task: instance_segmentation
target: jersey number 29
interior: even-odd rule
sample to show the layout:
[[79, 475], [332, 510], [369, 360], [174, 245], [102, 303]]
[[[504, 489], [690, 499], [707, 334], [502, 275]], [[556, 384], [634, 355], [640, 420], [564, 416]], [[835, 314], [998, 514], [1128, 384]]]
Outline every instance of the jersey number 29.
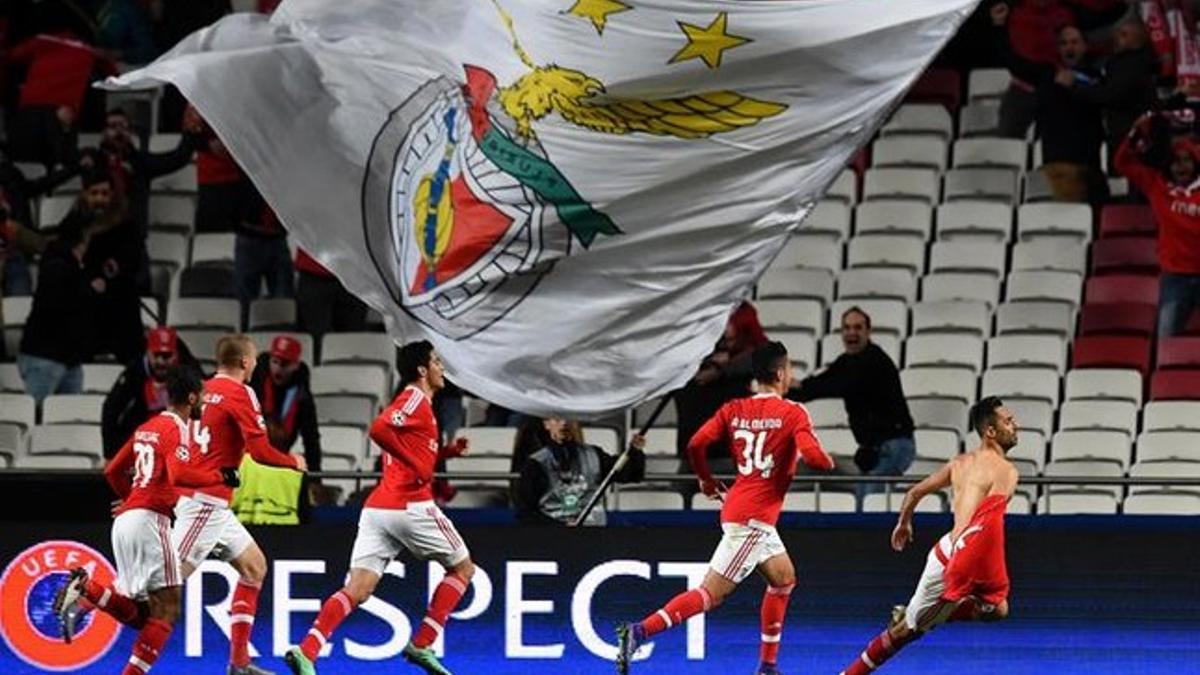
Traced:
[[734, 441], [743, 444], [740, 452], [741, 460], [737, 467], [739, 474], [748, 476], [756, 471], [761, 472], [761, 478], [769, 478], [774, 465], [774, 458], [767, 454], [764, 458], [763, 451], [767, 435], [766, 431], [753, 432], [741, 429], [735, 431], [733, 435]]
[[133, 487], [145, 488], [149, 483], [154, 473], [155, 451], [155, 447], [151, 444], [139, 442], [133, 443], [133, 450], [135, 454], [134, 471], [132, 482]]

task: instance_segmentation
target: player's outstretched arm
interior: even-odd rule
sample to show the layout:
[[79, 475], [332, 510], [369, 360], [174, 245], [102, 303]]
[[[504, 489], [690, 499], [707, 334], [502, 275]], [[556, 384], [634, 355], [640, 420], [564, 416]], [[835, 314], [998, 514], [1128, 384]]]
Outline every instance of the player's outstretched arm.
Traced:
[[906, 493], [900, 509], [897, 525], [893, 531], [891, 541], [894, 550], [901, 551], [913, 539], [912, 518], [917, 506], [924, 497], [949, 486], [951, 482], [951, 462], [947, 462], [938, 470], [910, 488]]

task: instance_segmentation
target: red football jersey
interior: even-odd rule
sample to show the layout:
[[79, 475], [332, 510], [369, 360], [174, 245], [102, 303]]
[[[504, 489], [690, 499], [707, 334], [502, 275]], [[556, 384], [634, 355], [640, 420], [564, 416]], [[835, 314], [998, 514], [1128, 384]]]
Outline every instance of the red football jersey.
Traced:
[[238, 468], [247, 450], [256, 462], [271, 466], [297, 468], [297, 459], [272, 447], [269, 442], [257, 397], [250, 387], [226, 375], [218, 374], [205, 382], [201, 417], [191, 436], [188, 471], [175, 480], [181, 495], [201, 493], [229, 502], [234, 490], [221, 483], [220, 468]]
[[189, 431], [187, 422], [170, 411], [164, 411], [141, 425], [105, 467], [105, 477], [114, 491], [124, 501], [114, 515], [131, 509], [142, 508], [170, 516], [177, 498], [176, 490], [173, 484], [173, 464], [178, 456], [187, 457]]
[[753, 520], [772, 525], [776, 523], [799, 460], [816, 469], [827, 470], [834, 468], [834, 461], [821, 447], [813, 432], [810, 417], [802, 404], [784, 399], [775, 394], [759, 394], [752, 397], [732, 400], [723, 405], [695, 434], [688, 445], [688, 455], [697, 474], [703, 478], [711, 476], [705, 457], [706, 447], [722, 439], [728, 442], [738, 473], [734, 484], [725, 495], [721, 515], [721, 522], [744, 523]]
[[429, 397], [421, 389], [408, 385], [374, 421], [370, 430], [370, 438], [382, 449], [383, 477], [365, 502], [366, 507], [390, 509], [404, 509], [409, 502], [433, 500], [432, 486], [435, 468], [440, 452], [439, 430]]

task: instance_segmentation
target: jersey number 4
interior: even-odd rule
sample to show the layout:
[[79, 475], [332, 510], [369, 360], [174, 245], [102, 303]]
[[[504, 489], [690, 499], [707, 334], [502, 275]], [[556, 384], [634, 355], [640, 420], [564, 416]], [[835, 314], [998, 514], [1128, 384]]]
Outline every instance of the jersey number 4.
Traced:
[[207, 455], [211, 437], [210, 429], [199, 421], [195, 421], [192, 432], [192, 439], [199, 447], [201, 455]]
[[740, 475], [750, 475], [756, 471], [760, 472], [762, 478], [769, 478], [774, 465], [774, 458], [770, 455], [763, 456], [763, 450], [767, 435], [766, 431], [753, 432], [746, 430], [736, 430], [733, 435], [734, 442], [743, 444], [740, 451], [741, 460], [737, 467]]

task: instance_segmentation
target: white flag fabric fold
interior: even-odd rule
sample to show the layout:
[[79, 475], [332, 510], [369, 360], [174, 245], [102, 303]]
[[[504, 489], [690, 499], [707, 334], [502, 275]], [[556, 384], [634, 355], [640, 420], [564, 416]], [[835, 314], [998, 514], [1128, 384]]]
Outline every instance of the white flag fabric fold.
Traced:
[[287, 0], [272, 17], [237, 14], [191, 36], [153, 64], [109, 82], [110, 88], [172, 83], [196, 106], [278, 214], [296, 242], [332, 270], [350, 290], [392, 319], [397, 338], [429, 337], [446, 360], [453, 380], [485, 399], [529, 413], [595, 414], [622, 408], [683, 385], [715, 343], [731, 310], [741, 301], [809, 209], [976, 4], [976, 0], [778, 0], [757, 2], [718, 0], [356, 0]]

